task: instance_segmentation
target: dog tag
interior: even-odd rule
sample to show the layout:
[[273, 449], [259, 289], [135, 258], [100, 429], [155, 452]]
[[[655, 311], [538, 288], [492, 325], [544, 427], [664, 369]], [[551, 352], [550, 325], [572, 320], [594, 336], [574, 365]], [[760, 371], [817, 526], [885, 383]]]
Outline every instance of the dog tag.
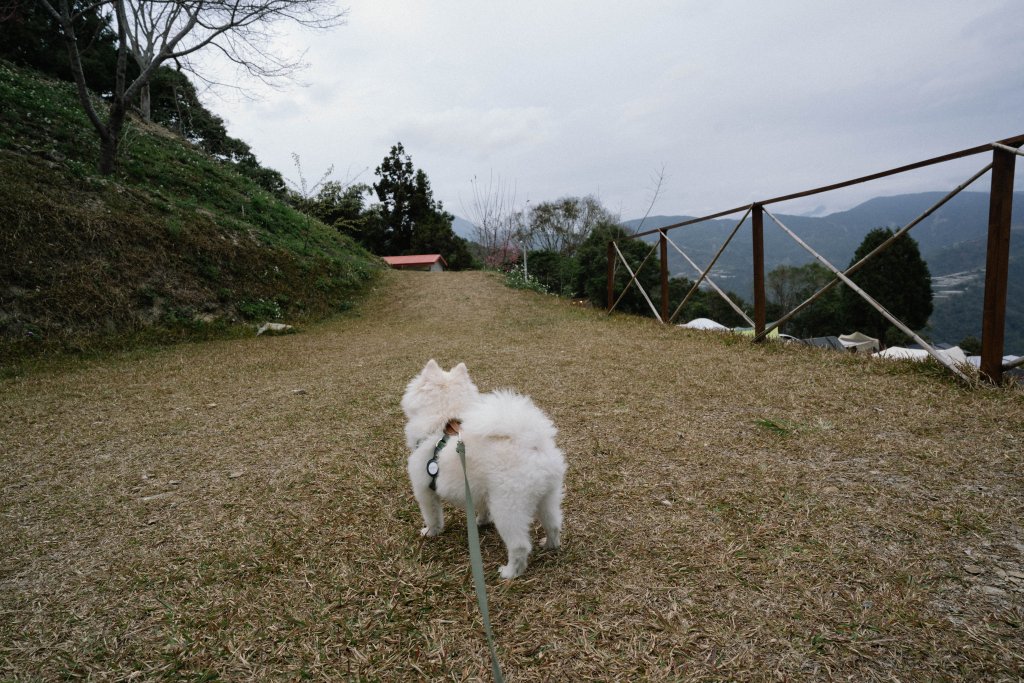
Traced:
[[427, 472], [431, 477], [435, 477], [439, 471], [439, 466], [436, 460], [430, 460], [427, 465]]

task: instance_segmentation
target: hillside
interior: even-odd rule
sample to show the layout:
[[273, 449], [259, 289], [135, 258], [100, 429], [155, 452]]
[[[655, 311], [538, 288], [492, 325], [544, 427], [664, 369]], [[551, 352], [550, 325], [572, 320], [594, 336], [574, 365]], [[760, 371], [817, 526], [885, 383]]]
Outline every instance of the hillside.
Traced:
[[[968, 336], [980, 337], [980, 328], [988, 212], [988, 194], [984, 192], [962, 192], [909, 233], [916, 240], [933, 276], [934, 312], [929, 324], [928, 335], [937, 342], [957, 343]], [[874, 198], [849, 210], [818, 217], [779, 215], [780, 220], [838, 267], [846, 266], [867, 232], [878, 226], [901, 227], [918, 216], [942, 197], [944, 193], [932, 192]], [[748, 301], [752, 299], [751, 240], [749, 228], [740, 231], [718, 262], [713, 274], [720, 285], [735, 292]], [[702, 267], [709, 262], [740, 218], [738, 214], [735, 219], [711, 221], [670, 231], [671, 238]], [[782, 232], [770, 219], [765, 218], [765, 250], [766, 272], [781, 265], [800, 265], [814, 258]], [[1014, 196], [1009, 288], [1011, 292], [1024, 291], [1024, 193], [1017, 192]], [[1024, 353], [1024, 310], [1012, 303], [1007, 310], [1006, 352]], [[671, 273], [693, 279], [697, 274], [674, 249], [669, 249]], [[644, 221], [644, 231], [686, 220], [686, 216], [655, 216]], [[626, 227], [634, 227], [639, 221], [629, 221]]]
[[110, 178], [96, 175], [97, 140], [69, 85], [0, 63], [0, 297], [0, 360], [54, 350], [64, 351], [252, 333], [252, 324], [267, 321], [303, 322], [322, 318], [347, 308], [380, 268], [380, 261], [337, 232], [297, 212], [233, 170], [158, 126], [131, 120], [125, 135], [119, 172]]
[[0, 680], [488, 680], [486, 653], [469, 570], [464, 513], [447, 505], [447, 528], [438, 538], [420, 538], [420, 513], [409, 489], [400, 398], [406, 384], [431, 356], [447, 367], [465, 361], [481, 391], [510, 386], [530, 395], [552, 418], [568, 462], [561, 552], [535, 550], [525, 576], [507, 583], [496, 576], [505, 552], [494, 528], [482, 529], [481, 543], [498, 653], [510, 681], [1018, 680], [1024, 673], [1024, 548], [1020, 521], [1024, 515], [1024, 397], [1018, 390], [966, 390], [944, 372], [792, 346], [752, 344], [727, 336], [660, 326], [647, 318], [612, 316], [558, 298], [508, 290], [497, 276], [469, 273], [388, 273], [361, 311], [291, 336], [197, 344], [0, 380], [0, 543], [6, 551], [0, 567]]

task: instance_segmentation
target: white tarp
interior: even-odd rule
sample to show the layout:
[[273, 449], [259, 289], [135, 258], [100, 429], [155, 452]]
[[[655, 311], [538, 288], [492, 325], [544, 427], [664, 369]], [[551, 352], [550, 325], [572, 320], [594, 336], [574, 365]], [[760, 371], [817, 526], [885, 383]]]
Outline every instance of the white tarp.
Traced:
[[725, 331], [729, 329], [728, 328], [712, 320], [705, 318], [698, 318], [677, 326], [689, 329]]
[[[923, 361], [930, 357], [927, 351], [920, 349], [911, 349], [903, 347], [890, 347], [880, 352], [873, 354], [873, 357], [894, 360], [906, 360]], [[967, 358], [961, 347], [955, 346], [948, 349], [942, 350], [937, 350], [938, 355], [954, 365], [962, 365], [967, 363]]]
[[873, 353], [878, 351], [880, 347], [879, 340], [868, 336], [859, 332], [854, 332], [847, 335], [840, 335], [838, 338], [844, 348], [853, 353]]
[[[967, 362], [976, 367], [980, 367], [981, 361], [981, 355], [973, 355], [967, 357]], [[1004, 355], [1002, 358], [1002, 364], [1006, 365], [1018, 360], [1021, 356], [1011, 355]]]

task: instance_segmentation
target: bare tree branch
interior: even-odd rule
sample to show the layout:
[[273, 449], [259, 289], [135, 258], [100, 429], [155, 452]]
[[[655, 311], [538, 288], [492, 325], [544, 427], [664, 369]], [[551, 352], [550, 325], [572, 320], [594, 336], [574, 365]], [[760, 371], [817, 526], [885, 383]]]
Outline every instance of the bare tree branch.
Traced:
[[[67, 46], [81, 103], [101, 138], [101, 171], [110, 172], [115, 157], [125, 113], [140, 96], [144, 113], [148, 117], [148, 85], [158, 69], [169, 60], [175, 61], [181, 69], [197, 75], [201, 71], [189, 60], [196, 53], [211, 46], [219, 51], [232, 63], [243, 68], [250, 76], [267, 83], [290, 78], [306, 65], [300, 58], [286, 58], [273, 50], [274, 27], [288, 23], [319, 31], [344, 25], [348, 10], [335, 9], [332, 0], [104, 0], [92, 3], [72, 13], [69, 0], [38, 0], [48, 13], [56, 19]], [[118, 63], [113, 96], [106, 122], [99, 117], [90, 101], [73, 22], [80, 13], [109, 4], [113, 8], [118, 32]], [[125, 63], [129, 53], [141, 71], [129, 84], [125, 78]]]
[[641, 220], [634, 230], [634, 234], [640, 232], [646, 220], [649, 216], [662, 191], [665, 178], [665, 166], [663, 163], [661, 168], [654, 172], [651, 177], [653, 187], [649, 204]]
[[484, 187], [475, 176], [470, 182], [473, 193], [471, 203], [468, 207], [463, 204], [463, 212], [474, 225], [474, 240], [484, 249], [485, 259], [489, 265], [499, 266], [514, 258], [518, 250], [515, 242], [523, 232], [523, 211], [516, 209], [516, 188], [514, 184], [495, 177], [492, 171]]

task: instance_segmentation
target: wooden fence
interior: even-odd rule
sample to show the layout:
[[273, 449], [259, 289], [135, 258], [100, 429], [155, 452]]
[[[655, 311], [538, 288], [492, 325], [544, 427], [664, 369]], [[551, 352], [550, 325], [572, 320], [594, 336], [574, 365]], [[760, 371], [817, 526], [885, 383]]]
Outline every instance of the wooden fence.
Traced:
[[[863, 298], [892, 324], [913, 339], [934, 358], [962, 379], [969, 379], [963, 372], [852, 281], [851, 275], [959, 193], [991, 171], [991, 177], [981, 347], [981, 373], [991, 382], [1000, 384], [1004, 370], [1019, 364], [1003, 365], [1012, 202], [1016, 157], [1023, 155], [1024, 135], [1014, 137], [838, 183], [764, 200], [635, 234], [623, 239], [638, 239], [657, 234], [658, 239], [635, 270], [629, 264], [615, 240], [608, 243], [607, 288], [608, 313], [612, 312], [629, 289], [635, 284], [657, 320], [670, 325], [704, 281], [716, 291], [754, 328], [754, 342], [761, 342], [774, 330], [810, 305], [835, 285], [842, 282]], [[991, 161], [862, 259], [841, 271], [807, 244], [765, 207], [770, 205], [839, 189], [978, 154], [991, 154]], [[766, 216], [836, 276], [825, 286], [776, 321], [766, 324], [766, 307], [763, 230]], [[751, 319], [709, 277], [710, 271], [749, 216], [753, 247], [752, 259], [754, 311]], [[711, 220], [741, 213], [744, 215], [703, 271], [668, 236], [669, 231]], [[669, 313], [668, 249], [671, 244], [701, 275], [677, 307]], [[660, 251], [660, 311], [636, 278], [655, 251]], [[626, 268], [631, 279], [616, 298], [614, 279], [618, 262]]]

